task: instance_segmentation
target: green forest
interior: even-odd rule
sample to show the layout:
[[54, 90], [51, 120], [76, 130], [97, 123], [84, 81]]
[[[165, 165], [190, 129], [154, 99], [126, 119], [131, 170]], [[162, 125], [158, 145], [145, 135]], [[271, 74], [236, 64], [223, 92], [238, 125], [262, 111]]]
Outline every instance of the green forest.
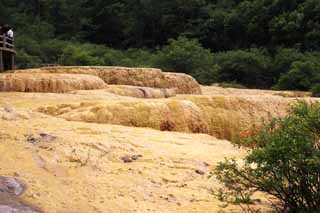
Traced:
[[315, 95], [320, 93], [320, 4], [319, 0], [160, 0], [16, 0], [0, 0], [0, 23], [12, 25], [15, 33], [15, 43], [17, 51], [17, 68], [27, 68], [43, 66], [45, 64], [74, 65], [118, 66], [139, 67], [154, 67], [169, 71], [181, 72], [190, 74], [203, 84], [219, 83], [238, 87], [313, 91]]

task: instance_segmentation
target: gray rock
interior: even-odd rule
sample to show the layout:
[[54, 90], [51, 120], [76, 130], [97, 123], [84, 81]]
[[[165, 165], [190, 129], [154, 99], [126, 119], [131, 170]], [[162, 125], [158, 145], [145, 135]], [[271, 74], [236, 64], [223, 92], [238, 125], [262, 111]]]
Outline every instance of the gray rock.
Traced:
[[0, 213], [40, 213], [40, 211], [34, 210], [26, 206], [21, 205], [17, 206], [4, 205], [0, 205]]
[[129, 156], [131, 155], [126, 155], [122, 157], [121, 156], [121, 160], [125, 163], [132, 163], [133, 161], [137, 161], [139, 158], [144, 157], [140, 154], [136, 155], [133, 155]]
[[133, 162], [133, 161], [129, 155], [126, 155], [122, 157], [121, 156], [121, 160], [125, 163], [129, 163]]
[[57, 139], [57, 137], [46, 133], [40, 133], [40, 137], [42, 142], [51, 142]]
[[25, 185], [21, 182], [14, 178], [8, 177], [6, 177], [0, 176], [0, 192], [2, 192], [12, 194], [16, 196], [19, 196], [23, 193], [25, 189]]
[[132, 154], [131, 159], [135, 161], [142, 157], [143, 157], [143, 156], [139, 154], [140, 155], [133, 155]]
[[21, 200], [19, 196], [23, 194], [26, 188], [25, 184], [18, 180], [18, 179], [10, 177], [6, 177], [0, 176], [0, 213], [41, 213], [41, 211], [31, 206], [26, 204]]
[[204, 175], [205, 173], [206, 172], [200, 169], [196, 169], [195, 172], [200, 175]]

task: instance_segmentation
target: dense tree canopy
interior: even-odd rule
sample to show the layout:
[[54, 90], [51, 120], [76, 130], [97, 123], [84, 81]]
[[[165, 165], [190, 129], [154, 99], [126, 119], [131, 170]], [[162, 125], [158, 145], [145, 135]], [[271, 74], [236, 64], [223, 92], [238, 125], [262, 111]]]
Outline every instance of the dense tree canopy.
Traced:
[[241, 48], [264, 47], [295, 47], [302, 50], [319, 50], [320, 46], [320, 4], [318, 0], [195, 0], [94, 0], [37, 0], [27, 1], [15, 0], [7, 1], [1, 0], [0, 11], [0, 21], [14, 24], [20, 33], [26, 32], [30, 33], [36, 29], [44, 33], [47, 38], [56, 37], [66, 39], [74, 38], [91, 42], [104, 44], [114, 47], [128, 48], [133, 47], [147, 47], [152, 48], [163, 45], [170, 39], [183, 35], [193, 38], [198, 38], [204, 47], [217, 51]]
[[[162, 64], [158, 64], [159, 60], [152, 59], [164, 56], [167, 46], [175, 40], [185, 38], [185, 43], [197, 41], [198, 48], [205, 51], [199, 55], [210, 52], [213, 63], [207, 61], [210, 57], [205, 57], [204, 62], [200, 67], [213, 66], [205, 75], [201, 74], [207, 78], [206, 83], [211, 83], [217, 80], [237, 82], [249, 87], [259, 87], [268, 88], [277, 84], [280, 77], [296, 68], [291, 64], [298, 61], [305, 62], [305, 54], [312, 54], [320, 50], [320, 0], [166, 0], [41, 0], [12, 0], [8, 1], [0, 0], [0, 22], [13, 25], [17, 36], [17, 47], [19, 52], [18, 63], [19, 67], [31, 67], [43, 63], [112, 65], [155, 66], [166, 68], [169, 62], [164, 60]], [[179, 71], [189, 73], [197, 77], [195, 69], [189, 67]], [[112, 58], [119, 54], [124, 57], [116, 62]], [[94, 48], [100, 48], [100, 53], [93, 53]], [[211, 72], [218, 69], [222, 76], [217, 77], [217, 72]], [[126, 53], [130, 48], [131, 55]], [[286, 75], [283, 79], [291, 75]]]

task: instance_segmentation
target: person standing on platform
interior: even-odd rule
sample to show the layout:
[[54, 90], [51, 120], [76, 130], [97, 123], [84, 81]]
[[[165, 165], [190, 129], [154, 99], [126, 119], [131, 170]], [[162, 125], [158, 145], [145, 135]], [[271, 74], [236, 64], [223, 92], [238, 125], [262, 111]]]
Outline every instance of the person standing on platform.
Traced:
[[[7, 39], [7, 43], [11, 44], [12, 45], [13, 45], [14, 33], [12, 27], [8, 26], [7, 30], [8, 30], [6, 34], [7, 38], [10, 38], [8, 39]], [[12, 46], [8, 47], [11, 48], [12, 48]]]

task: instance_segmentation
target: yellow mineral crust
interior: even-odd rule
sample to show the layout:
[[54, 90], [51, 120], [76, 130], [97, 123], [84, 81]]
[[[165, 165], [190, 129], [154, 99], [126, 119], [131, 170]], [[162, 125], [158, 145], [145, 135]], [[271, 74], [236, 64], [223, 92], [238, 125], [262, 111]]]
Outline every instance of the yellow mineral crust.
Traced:
[[[62, 119], [47, 116], [28, 110], [4, 107], [0, 111], [0, 172], [2, 176], [14, 177], [26, 183], [27, 189], [22, 197], [23, 201], [31, 205], [36, 206], [46, 212], [78, 212], [82, 213], [109, 212], [218, 212], [221, 204], [212, 194], [220, 187], [214, 176], [210, 177], [210, 171], [215, 168], [216, 163], [227, 157], [233, 157], [239, 159], [246, 155], [246, 150], [236, 148], [229, 143], [204, 134], [190, 134], [158, 131], [149, 129], [66, 121]], [[127, 156], [131, 157], [138, 156], [130, 163], [126, 163], [122, 160]], [[236, 207], [229, 207], [226, 211], [240, 212]], [[268, 208], [268, 204], [263, 201], [258, 207]]]
[[167, 73], [163, 72], [159, 69], [149, 68], [138, 68], [116, 67], [104, 67], [84, 66], [80, 67], [74, 66], [65, 67], [49, 67], [26, 70], [19, 70], [15, 72], [20, 73], [54, 73], [77, 74], [85, 74], [94, 75], [99, 77], [104, 80], [107, 84], [120, 85], [128, 85], [144, 87], [163, 88], [168, 88], [175, 89], [178, 94], [201, 94], [201, 90], [200, 86], [195, 79], [185, 74], [171, 73]]
[[209, 134], [221, 139], [234, 140], [246, 138], [253, 135], [260, 126], [264, 123], [275, 117], [281, 117], [287, 114], [291, 104], [295, 103], [296, 99], [287, 99], [276, 96], [265, 95], [261, 96], [218, 96], [206, 96], [204, 95], [200, 96], [182, 95], [174, 98], [174, 100], [188, 100], [192, 102], [200, 108], [207, 123]]
[[265, 96], [261, 97], [255, 96], [241, 96], [237, 97], [227, 96], [218, 96], [178, 95], [176, 97], [164, 100], [140, 100], [134, 99], [123, 101], [121, 100], [80, 102], [78, 103], [54, 105], [39, 107], [37, 111], [71, 121], [79, 121], [93, 123], [115, 124], [120, 125], [138, 127], [146, 127], [166, 131], [173, 131], [199, 133], [207, 133], [221, 139], [234, 140], [240, 138], [245, 138], [253, 135], [263, 122], [267, 122], [274, 117], [280, 117], [286, 115], [290, 106], [294, 101], [275, 96]]
[[64, 104], [55, 106], [41, 107], [37, 111], [62, 118], [63, 118], [69, 121], [79, 121], [92, 123], [111, 124], [138, 127], [146, 127], [164, 131], [173, 131], [199, 133], [208, 133], [208, 127], [203, 116], [203, 113], [197, 105], [190, 101], [177, 100], [159, 101], [149, 101], [132, 100], [128, 101], [83, 102], [76, 104]]
[[202, 94], [207, 95], [214, 95], [235, 96], [239, 96], [246, 95], [244, 96], [253, 95], [272, 95], [290, 98], [307, 97], [311, 97], [311, 92], [293, 91], [283, 91], [269, 90], [249, 89], [242, 89], [228, 88], [224, 88], [216, 86], [201, 86]]
[[[201, 87], [205, 95], [200, 95], [200, 86], [189, 76], [182, 74], [164, 73], [157, 69], [96, 67], [58, 67], [37, 69], [10, 74], [0, 74], [0, 143], [0, 176], [13, 177], [24, 183], [27, 187], [20, 199], [27, 205], [39, 208], [44, 212], [77, 212], [81, 213], [116, 212], [242, 212], [241, 208], [233, 206], [223, 209], [222, 204], [214, 195], [221, 186], [212, 172], [218, 163], [228, 157], [241, 161], [247, 154], [247, 149], [234, 147], [229, 141], [239, 137], [244, 138], [254, 134], [263, 122], [272, 118], [286, 115], [290, 106], [298, 100], [313, 101], [317, 99], [301, 98], [309, 94], [269, 91], [226, 89], [214, 87]], [[270, 204], [262, 194], [256, 194], [263, 201], [256, 205], [262, 212], [270, 210]], [[193, 95], [179, 95], [179, 93], [193, 93]], [[105, 83], [124, 84], [126, 85], [109, 85]]]
[[74, 90], [84, 90], [101, 89], [106, 87], [106, 84], [99, 78], [94, 76], [88, 75], [79, 75], [57, 74], [28, 73], [8, 73], [4, 74], [0, 74], [0, 92], [28, 92], [59, 93], [63, 93], [68, 92]]
[[93, 95], [98, 95], [96, 94], [108, 96], [111, 94], [109, 93], [116, 94], [121, 96], [125, 96], [139, 98], [155, 99], [162, 98], [167, 98], [176, 96], [176, 92], [175, 89], [157, 88], [142, 87], [123, 85], [107, 85], [109, 86], [105, 89], [99, 90], [81, 90], [69, 92], [72, 94]]

